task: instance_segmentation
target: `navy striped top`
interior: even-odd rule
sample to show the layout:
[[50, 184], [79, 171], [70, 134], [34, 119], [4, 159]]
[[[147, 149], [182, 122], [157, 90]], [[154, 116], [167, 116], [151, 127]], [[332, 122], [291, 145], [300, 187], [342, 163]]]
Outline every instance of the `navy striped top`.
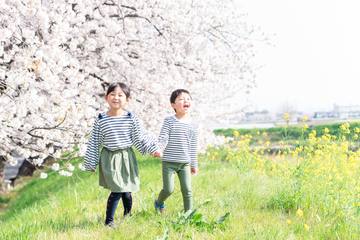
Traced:
[[162, 126], [159, 138], [158, 140], [160, 149], [163, 150], [163, 155], [162, 160], [168, 162], [191, 163], [191, 167], [196, 168], [198, 167], [197, 155], [198, 139], [198, 127], [194, 123], [177, 119], [175, 115], [166, 117]]
[[100, 113], [94, 123], [89, 142], [88, 143], [84, 161], [84, 166], [86, 170], [95, 170], [100, 158], [100, 152], [101, 146], [106, 148], [111, 151], [128, 148], [134, 145], [142, 154], [155, 152], [158, 148], [156, 144], [156, 139], [150, 135], [146, 134], [137, 116], [129, 112], [124, 112], [124, 114], [120, 116], [110, 116], [105, 113]]

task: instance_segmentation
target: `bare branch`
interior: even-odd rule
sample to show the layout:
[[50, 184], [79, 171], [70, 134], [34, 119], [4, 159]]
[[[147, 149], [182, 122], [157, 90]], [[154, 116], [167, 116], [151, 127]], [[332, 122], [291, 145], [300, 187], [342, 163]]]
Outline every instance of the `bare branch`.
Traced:
[[33, 137], [43, 139], [43, 136], [39, 136], [39, 135], [32, 134], [33, 131], [40, 130], [49, 130], [58, 129], [58, 127], [62, 124], [63, 124], [66, 119], [67, 115], [67, 113], [66, 113], [63, 119], [59, 123], [54, 126], [50, 127], [36, 127], [28, 131], [27, 134], [28, 134]]
[[141, 16], [135, 13], [136, 14], [126, 14], [126, 15], [122, 17], [121, 18], [119, 14], [116, 14], [110, 15], [110, 17], [117, 18], [120, 20], [124, 20], [126, 18], [138, 18], [145, 19], [148, 23], [152, 25], [154, 29], [158, 32], [158, 36], [163, 36], [163, 34], [158, 27], [154, 24], [146, 17]]

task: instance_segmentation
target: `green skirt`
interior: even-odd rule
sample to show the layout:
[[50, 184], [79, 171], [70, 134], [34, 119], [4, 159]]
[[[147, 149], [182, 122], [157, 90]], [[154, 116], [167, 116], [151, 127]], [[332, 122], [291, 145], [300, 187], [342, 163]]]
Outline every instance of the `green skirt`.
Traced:
[[139, 174], [137, 162], [134, 152], [132, 148], [122, 149], [114, 151], [111, 151], [103, 147], [101, 153], [99, 165], [99, 185], [114, 192], [135, 192], [139, 190], [140, 184]]

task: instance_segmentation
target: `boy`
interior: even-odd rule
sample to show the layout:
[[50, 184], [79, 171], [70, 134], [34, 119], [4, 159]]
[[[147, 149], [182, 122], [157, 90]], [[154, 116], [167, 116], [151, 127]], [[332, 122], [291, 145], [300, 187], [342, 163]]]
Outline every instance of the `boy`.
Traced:
[[163, 212], [165, 208], [164, 202], [172, 193], [174, 189], [174, 174], [177, 174], [180, 182], [184, 208], [185, 212], [191, 210], [193, 206], [191, 183], [191, 174], [197, 174], [198, 170], [197, 153], [197, 148], [198, 130], [192, 122], [190, 118], [190, 110], [192, 99], [189, 92], [184, 89], [178, 89], [173, 91], [170, 98], [171, 105], [176, 114], [165, 118], [159, 137], [159, 148], [163, 151], [162, 162], [162, 169], [163, 187], [155, 203], [155, 209], [158, 211]]

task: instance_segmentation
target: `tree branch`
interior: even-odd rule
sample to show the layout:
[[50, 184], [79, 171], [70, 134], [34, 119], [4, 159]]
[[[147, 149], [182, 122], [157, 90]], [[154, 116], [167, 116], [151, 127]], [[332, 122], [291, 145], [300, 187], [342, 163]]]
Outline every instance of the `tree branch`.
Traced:
[[27, 134], [28, 134], [33, 137], [42, 139], [45, 137], [37, 135], [31, 133], [34, 131], [39, 130], [51, 130], [56, 129], [66, 120], [67, 114], [67, 112], [61, 122], [55, 125], [56, 126], [48, 127], [36, 127], [28, 131]]
[[115, 14], [108, 16], [111, 17], [118, 18], [120, 20], [124, 20], [126, 18], [138, 18], [145, 19], [148, 23], [152, 25], [154, 29], [158, 32], [158, 36], [163, 36], [163, 34], [158, 27], [154, 24], [147, 18], [139, 15], [135, 13], [136, 14], [127, 14], [122, 17], [121, 18], [119, 14]]

